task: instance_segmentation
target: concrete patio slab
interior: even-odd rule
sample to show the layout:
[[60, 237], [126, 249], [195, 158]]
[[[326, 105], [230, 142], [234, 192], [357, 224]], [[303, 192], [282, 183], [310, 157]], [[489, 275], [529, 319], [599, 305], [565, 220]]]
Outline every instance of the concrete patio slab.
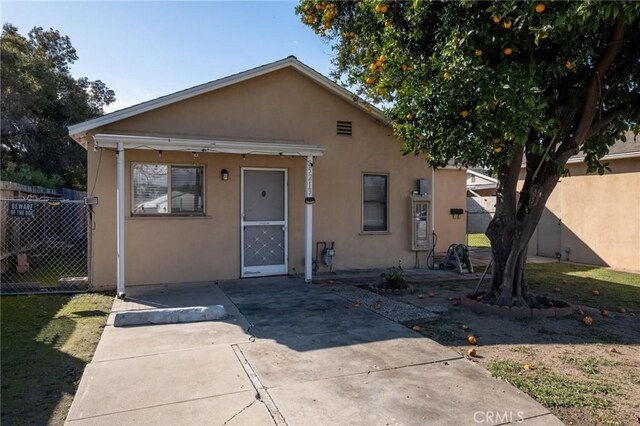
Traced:
[[481, 423], [493, 424], [508, 410], [517, 422], [522, 417], [533, 426], [558, 422], [547, 410], [506, 383], [492, 378], [486, 371], [452, 351], [379, 314], [364, 302], [357, 309], [354, 301], [326, 286], [305, 284], [300, 279], [273, 278], [223, 283], [219, 287], [210, 283], [128, 288], [129, 300], [115, 302], [113, 311], [218, 304], [223, 304], [231, 316], [223, 321], [114, 328], [106, 327], [92, 363], [87, 366], [67, 419], [67, 424], [198, 424], [299, 425], [322, 424], [473, 424], [473, 413], [487, 414]]
[[102, 362], [92, 362], [86, 368], [67, 419], [72, 420], [180, 402], [254, 389], [251, 384], [231, 347], [224, 345], [214, 346], [142, 357], [131, 358]]
[[255, 398], [255, 391], [248, 391], [212, 397], [121, 412], [66, 422], [68, 425], [79, 426], [89, 425], [93, 426], [130, 425], [194, 425], [223, 424], [227, 426], [265, 426], [274, 425], [274, 421], [263, 403]]
[[[402, 326], [391, 323], [387, 326], [353, 330], [345, 332], [299, 336], [296, 343], [287, 345], [271, 341], [258, 341], [254, 343], [238, 345], [250, 363], [265, 387], [269, 388], [336, 377], [377, 371], [411, 365], [416, 365], [460, 358], [459, 354], [417, 334]], [[290, 346], [295, 346], [296, 350], [292, 350]]]
[[[529, 397], [503, 382], [489, 377], [487, 371], [463, 358], [446, 363], [429, 364], [302, 383], [269, 389], [269, 393], [277, 403], [284, 417], [290, 425], [358, 425], [373, 424], [432, 425], [448, 425], [479, 424], [474, 419], [474, 413], [513, 413], [513, 419], [517, 420], [518, 411], [525, 418], [543, 415], [549, 412]], [[484, 416], [484, 424], [498, 424]]]
[[93, 362], [126, 358], [157, 354], [167, 352], [172, 352], [214, 345], [249, 342], [251, 337], [245, 330], [248, 324], [244, 328], [232, 322], [225, 321], [201, 322], [195, 323], [158, 325], [118, 328], [110, 326], [106, 326], [93, 358]]

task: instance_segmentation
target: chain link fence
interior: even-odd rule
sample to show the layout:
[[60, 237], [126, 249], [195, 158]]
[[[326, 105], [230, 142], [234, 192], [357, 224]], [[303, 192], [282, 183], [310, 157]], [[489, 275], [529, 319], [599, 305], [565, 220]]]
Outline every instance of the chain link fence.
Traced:
[[42, 200], [20, 199], [0, 199], [1, 265], [1, 294], [61, 293], [86, 291], [90, 288], [91, 230], [93, 219], [92, 206], [85, 205], [84, 200]]

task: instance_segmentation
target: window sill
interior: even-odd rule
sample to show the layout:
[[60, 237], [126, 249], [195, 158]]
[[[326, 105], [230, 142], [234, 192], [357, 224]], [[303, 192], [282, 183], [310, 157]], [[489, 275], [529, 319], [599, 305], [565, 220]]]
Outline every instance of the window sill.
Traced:
[[132, 215], [124, 217], [127, 220], [185, 220], [194, 219], [198, 220], [205, 219], [212, 219], [212, 216], [202, 215]]
[[390, 235], [393, 233], [390, 231], [363, 231], [359, 232], [359, 235], [363, 236], [376, 235]]

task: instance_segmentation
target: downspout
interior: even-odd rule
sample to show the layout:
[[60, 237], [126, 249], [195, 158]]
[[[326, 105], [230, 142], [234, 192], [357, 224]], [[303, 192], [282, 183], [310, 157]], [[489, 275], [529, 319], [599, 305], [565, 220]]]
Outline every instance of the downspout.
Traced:
[[312, 215], [313, 214], [312, 209], [314, 201], [313, 192], [313, 156], [306, 156], [306, 172], [305, 174], [306, 178], [305, 209], [305, 283], [312, 283]]
[[125, 298], [125, 234], [124, 230], [125, 222], [125, 199], [124, 194], [125, 190], [124, 167], [124, 156], [125, 154], [123, 142], [118, 142], [117, 147], [117, 228], [117, 294], [120, 299]]
[[435, 202], [436, 198], [435, 187], [435, 168], [432, 168], [431, 171], [432, 175], [431, 182], [431, 216], [432, 244], [432, 248], [434, 256], [436, 252], [435, 241], [433, 234], [435, 234]]

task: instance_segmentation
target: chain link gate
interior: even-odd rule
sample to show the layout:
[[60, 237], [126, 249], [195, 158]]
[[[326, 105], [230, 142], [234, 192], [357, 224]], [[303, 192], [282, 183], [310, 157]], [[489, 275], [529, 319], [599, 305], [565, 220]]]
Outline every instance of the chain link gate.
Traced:
[[91, 205], [86, 205], [84, 200], [60, 200], [0, 199], [1, 265], [1, 294], [60, 293], [81, 292], [89, 290], [90, 282], [93, 211]]

